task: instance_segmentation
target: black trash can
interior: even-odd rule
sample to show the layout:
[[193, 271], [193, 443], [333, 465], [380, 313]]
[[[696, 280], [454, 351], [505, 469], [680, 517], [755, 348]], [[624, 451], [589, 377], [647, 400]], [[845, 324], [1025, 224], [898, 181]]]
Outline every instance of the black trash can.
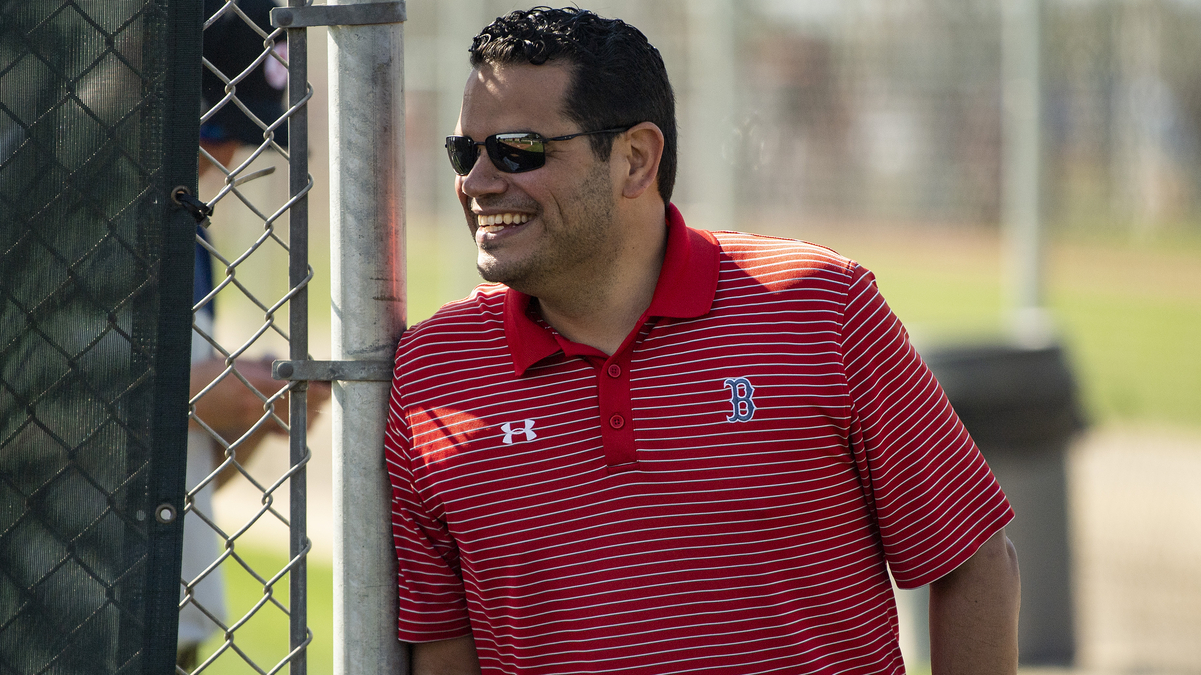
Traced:
[[923, 357], [943, 387], [952, 404], [985, 457], [1009, 499], [1017, 516], [1005, 530], [1017, 549], [1021, 573], [1022, 600], [1019, 630], [1020, 663], [1032, 665], [1071, 665], [1075, 655], [1075, 641], [1066, 476], [1066, 453], [1071, 438], [1084, 427], [1074, 380], [1060, 346], [1032, 349], [1007, 344], [923, 350]]

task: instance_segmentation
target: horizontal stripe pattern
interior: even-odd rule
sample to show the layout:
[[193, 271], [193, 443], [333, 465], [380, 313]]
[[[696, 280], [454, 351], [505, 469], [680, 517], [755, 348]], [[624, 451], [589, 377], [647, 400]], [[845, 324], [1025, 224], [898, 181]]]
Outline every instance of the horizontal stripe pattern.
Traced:
[[[473, 634], [485, 673], [903, 672], [888, 569], [901, 587], [924, 585], [957, 567], [1013, 515], [975, 446], [877, 290], [870, 272], [826, 249], [789, 240], [727, 232], [714, 234], [720, 244], [718, 284], [711, 311], [696, 319], [654, 318], [623, 356], [637, 467], [616, 472], [606, 462], [598, 384], [606, 369], [558, 352], [515, 377], [503, 321], [505, 287], [487, 284], [406, 333], [399, 346], [386, 440], [386, 464], [393, 487], [393, 528], [400, 570], [400, 638], [415, 643]], [[738, 422], [730, 379], [750, 381], [754, 414]]]

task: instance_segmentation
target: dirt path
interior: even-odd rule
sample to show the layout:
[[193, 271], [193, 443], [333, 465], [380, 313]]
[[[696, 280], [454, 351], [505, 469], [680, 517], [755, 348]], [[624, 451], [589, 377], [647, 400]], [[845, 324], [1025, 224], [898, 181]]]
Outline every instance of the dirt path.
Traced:
[[1201, 673], [1201, 492], [1195, 482], [1201, 471], [1201, 434], [1149, 428], [1110, 428], [1090, 432], [1073, 449], [1070, 462], [1070, 491], [1073, 517], [1078, 629], [1078, 661], [1082, 666], [1105, 672], [1172, 673]]

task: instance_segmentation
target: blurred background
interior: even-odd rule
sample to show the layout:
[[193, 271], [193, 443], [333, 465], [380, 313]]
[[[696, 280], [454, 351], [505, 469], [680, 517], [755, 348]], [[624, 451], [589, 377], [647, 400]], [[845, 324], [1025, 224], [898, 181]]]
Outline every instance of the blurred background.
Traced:
[[[1201, 494], [1191, 480], [1201, 467], [1201, 191], [1201, 0], [1043, 0], [1041, 10], [1039, 153], [1035, 173], [1041, 227], [1039, 302], [1045, 307], [1049, 334], [1065, 350], [1087, 424], [1066, 449], [1067, 508], [1076, 653], [1073, 671], [1081, 673], [1201, 673]], [[1003, 48], [1008, 0], [606, 0], [587, 7], [637, 25], [662, 52], [676, 90], [682, 143], [676, 203], [692, 226], [760, 232], [823, 243], [867, 266], [922, 351], [1011, 340], [1021, 286], [1007, 222], [1005, 112]], [[471, 37], [495, 16], [526, 5], [485, 0], [408, 0], [405, 29], [408, 315], [410, 326], [475, 286], [474, 249], [456, 200], [442, 142], [457, 118]], [[328, 162], [325, 30], [309, 29], [311, 169], [316, 184], [311, 196], [311, 350], [315, 359], [329, 358]], [[315, 550], [310, 563], [310, 673], [330, 672], [330, 429], [327, 412], [311, 431], [309, 527]], [[210, 233], [218, 249], [242, 250], [262, 234], [262, 219], [233, 199], [221, 202]], [[239, 282], [269, 298], [287, 292], [287, 261], [282, 252], [239, 271]], [[253, 204], [283, 204], [287, 199], [287, 165], [268, 153], [255, 162], [280, 169], [239, 188]], [[219, 297], [217, 339], [234, 341], [263, 320], [251, 302]], [[257, 506], [261, 495], [231, 486], [216, 494], [216, 511], [233, 516]], [[287, 442], [273, 439], [251, 462], [265, 473], [287, 470]], [[286, 559], [286, 529], [257, 533], [263, 559]], [[912, 611], [901, 619], [913, 672], [923, 672], [914, 616]], [[223, 185], [212, 173], [201, 182], [201, 198], [210, 199]], [[286, 624], [263, 623], [264, 644], [277, 629], [286, 645]], [[239, 588], [231, 581], [230, 606], [238, 607]]]

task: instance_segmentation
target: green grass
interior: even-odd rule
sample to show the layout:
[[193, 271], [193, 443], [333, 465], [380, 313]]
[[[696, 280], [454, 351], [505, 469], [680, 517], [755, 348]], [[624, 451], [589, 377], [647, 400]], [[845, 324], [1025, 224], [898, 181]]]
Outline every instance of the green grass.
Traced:
[[1088, 293], [1056, 289], [1051, 298], [1051, 305], [1064, 328], [1065, 337], [1080, 377], [1086, 408], [1097, 423], [1117, 421], [1193, 426], [1201, 426], [1201, 320], [1201, 303], [1147, 298], [1118, 297], [1100, 292]]
[[431, 224], [418, 222], [410, 224], [406, 236], [407, 308], [408, 324], [412, 325], [432, 315], [442, 304], [465, 297], [481, 280], [476, 272], [474, 245], [464, 224], [455, 229], [448, 225], [442, 230], [435, 230]]
[[[330, 675], [333, 671], [333, 620], [332, 565], [310, 559], [308, 563], [308, 622], [314, 638], [308, 647], [308, 674], [313, 675]], [[289, 640], [288, 616], [270, 602], [264, 605], [234, 633], [233, 644], [265, 671], [269, 672], [287, 655]], [[222, 565], [225, 572], [228, 622], [235, 622], [264, 597], [263, 585], [232, 560]], [[238, 554], [259, 574], [268, 578], [287, 564], [286, 553], [263, 549], [238, 547]], [[250, 675], [256, 673], [234, 649], [226, 649], [203, 673], [214, 675]], [[221, 648], [224, 636], [215, 636], [201, 646], [200, 661], [204, 660]], [[288, 580], [286, 576], [275, 583], [273, 596], [288, 607]], [[280, 672], [288, 673], [286, 665]]]
[[[1076, 237], [1055, 239], [1047, 246], [1046, 302], [1076, 375], [1087, 416], [1092, 424], [1129, 423], [1201, 428], [1201, 256], [1201, 250], [1192, 237], [1167, 234], [1156, 241], [1134, 243], [1127, 240]], [[1007, 306], [1000, 239], [989, 233], [921, 229], [889, 232], [814, 232], [813, 239], [829, 244], [873, 270], [889, 304], [910, 329], [918, 346], [1005, 339]]]

